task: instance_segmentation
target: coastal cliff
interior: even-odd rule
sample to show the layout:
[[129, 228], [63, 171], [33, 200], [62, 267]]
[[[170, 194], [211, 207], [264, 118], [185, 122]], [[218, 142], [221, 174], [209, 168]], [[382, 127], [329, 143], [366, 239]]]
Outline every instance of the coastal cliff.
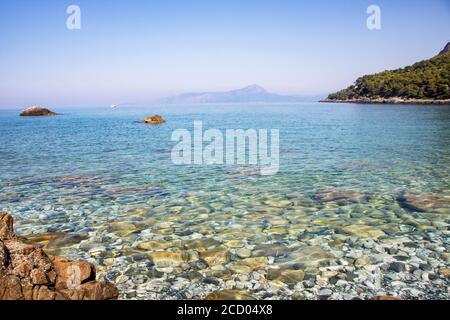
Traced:
[[331, 94], [325, 99], [319, 102], [346, 103], [377, 104], [450, 104], [450, 43], [448, 43], [442, 51], [436, 56], [428, 60], [421, 61], [407, 67], [383, 72], [358, 78], [354, 84], [343, 90]]

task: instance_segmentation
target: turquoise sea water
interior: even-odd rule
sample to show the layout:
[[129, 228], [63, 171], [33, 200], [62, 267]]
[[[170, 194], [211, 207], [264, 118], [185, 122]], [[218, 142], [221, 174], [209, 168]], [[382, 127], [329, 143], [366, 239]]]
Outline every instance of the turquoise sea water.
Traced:
[[[300, 244], [318, 244], [325, 248], [340, 228], [351, 225], [364, 225], [385, 232], [388, 238], [415, 237], [426, 239], [427, 232], [442, 239], [440, 245], [446, 245], [449, 213], [447, 208], [438, 208], [436, 212], [416, 212], [402, 206], [397, 197], [404, 192], [428, 192], [448, 200], [450, 167], [450, 106], [351, 105], [347, 104], [314, 104], [291, 105], [220, 105], [134, 108], [125, 107], [114, 109], [107, 108], [58, 110], [62, 114], [54, 117], [19, 117], [17, 111], [0, 111], [0, 209], [12, 213], [16, 220], [16, 230], [21, 234], [64, 232], [87, 235], [87, 239], [63, 247], [59, 252], [70, 257], [90, 259], [110, 271], [128, 261], [127, 267], [138, 261], [126, 259], [149, 252], [138, 248], [139, 243], [152, 240], [174, 245], [162, 248], [169, 251], [180, 250], [185, 242], [195, 239], [213, 238], [223, 244], [230, 240], [239, 240], [247, 247], [277, 243], [290, 247]], [[275, 176], [260, 176], [250, 168], [220, 166], [176, 166], [171, 162], [170, 152], [175, 143], [170, 140], [172, 130], [179, 128], [193, 129], [193, 120], [202, 120], [204, 128], [280, 129], [280, 171]], [[322, 190], [355, 191], [354, 198], [347, 202], [325, 201], [316, 195]], [[163, 115], [168, 122], [163, 125], [145, 125], [134, 122], [157, 113]], [[136, 265], [135, 272], [129, 277], [145, 275], [148, 282], [153, 279]], [[122, 284], [127, 291], [134, 288], [129, 279]], [[92, 250], [96, 245], [101, 253]]]

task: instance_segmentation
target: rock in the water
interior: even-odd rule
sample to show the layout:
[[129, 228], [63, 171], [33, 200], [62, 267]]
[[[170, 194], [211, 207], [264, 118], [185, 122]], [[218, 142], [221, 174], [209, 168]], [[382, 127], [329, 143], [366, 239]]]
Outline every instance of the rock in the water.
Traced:
[[404, 192], [398, 196], [398, 200], [401, 206], [407, 209], [415, 211], [423, 212], [432, 211], [436, 209], [445, 208], [450, 208], [450, 195], [444, 195], [432, 193], [424, 192], [417, 193], [411, 192]]
[[49, 116], [56, 115], [58, 114], [46, 108], [36, 106], [32, 106], [32, 107], [27, 108], [19, 114], [21, 115], [19, 116]]
[[399, 273], [397, 272], [402, 272], [406, 270], [405, 264], [400, 262], [394, 262], [389, 265], [389, 270], [393, 271]]
[[163, 117], [159, 115], [155, 115], [155, 116], [148, 117], [143, 120], [143, 123], [148, 124], [161, 124], [166, 122], [164, 118]]
[[256, 257], [263, 256], [267, 256], [265, 257], [271, 256], [276, 257], [283, 256], [290, 252], [292, 249], [284, 245], [274, 244], [263, 244], [265, 245], [260, 245], [255, 247], [253, 253], [252, 251], [252, 256]]
[[72, 261], [59, 257], [47, 255], [41, 247], [25, 243], [16, 238], [13, 231], [13, 218], [8, 214], [1, 211], [0, 216], [0, 269], [0, 300], [99, 300], [114, 299], [118, 297], [118, 290], [114, 285], [108, 282], [95, 280], [95, 268], [91, 263], [80, 261]]
[[109, 228], [111, 232], [115, 233], [119, 236], [126, 236], [137, 231], [138, 229], [136, 225], [130, 222], [124, 221], [116, 221], [110, 223]]
[[216, 247], [222, 243], [212, 238], [200, 238], [202, 239], [197, 239], [191, 240], [185, 243], [185, 247], [188, 249], [192, 249], [197, 251], [200, 252], [208, 250], [210, 248]]
[[171, 247], [170, 243], [169, 243], [165, 241], [152, 240], [148, 241], [140, 242], [137, 246], [138, 249], [143, 250], [155, 251], [160, 250], [164, 250]]
[[243, 241], [239, 240], [231, 240], [225, 243], [225, 245], [226, 247], [231, 248], [241, 248], [245, 246], [245, 243]]
[[261, 269], [267, 266], [268, 262], [268, 261], [267, 257], [254, 257], [252, 258], [247, 258], [240, 260], [236, 262], [237, 265], [246, 266], [248, 267], [252, 270]]
[[34, 234], [30, 236], [23, 237], [24, 242], [31, 244], [38, 244], [43, 246], [44, 250], [47, 254], [55, 255], [59, 253], [62, 249], [79, 243], [83, 240], [87, 238], [87, 235], [83, 234], [56, 232], [54, 233], [50, 233]]
[[439, 274], [444, 277], [449, 278], [450, 276], [450, 268], [442, 268], [439, 270]]
[[375, 227], [370, 226], [366, 225], [362, 225], [354, 224], [355, 225], [351, 225], [338, 229], [337, 231], [341, 233], [346, 234], [357, 237], [364, 238], [372, 238], [376, 239], [380, 237], [385, 236], [385, 233], [381, 230]]
[[331, 289], [325, 288], [323, 288], [319, 290], [317, 294], [319, 298], [320, 299], [324, 299], [324, 300], [329, 298], [332, 294], [333, 293]]
[[310, 246], [308, 247], [301, 247], [292, 252], [285, 257], [276, 259], [276, 263], [280, 268], [289, 269], [297, 269], [309, 267], [317, 267], [327, 265], [329, 261], [335, 258], [333, 254], [323, 249], [319, 246]]
[[278, 269], [272, 268], [268, 270], [268, 279], [271, 280], [278, 280], [286, 284], [290, 285], [294, 285], [302, 281], [303, 281], [305, 274], [303, 270], [299, 269], [300, 270]]
[[258, 299], [254, 296], [244, 291], [236, 290], [221, 290], [223, 291], [214, 292], [205, 297], [205, 300], [256, 300]]
[[357, 258], [354, 264], [357, 268], [361, 268], [369, 264], [370, 264], [371, 260], [372, 259], [368, 256], [364, 256]]
[[148, 254], [150, 260], [154, 263], [156, 267], [161, 268], [174, 267], [179, 266], [185, 263], [189, 260], [189, 256], [186, 252], [182, 252], [160, 251], [155, 251], [157, 252], [152, 252]]
[[332, 201], [345, 203], [350, 202], [359, 202], [363, 201], [366, 197], [364, 194], [358, 191], [351, 190], [328, 189], [330, 190], [322, 190], [316, 193], [315, 198], [316, 199], [322, 202], [332, 202]]
[[200, 253], [200, 257], [210, 266], [218, 265], [222, 265], [228, 263], [230, 259], [230, 253], [227, 248], [219, 247], [213, 249], [201, 252]]
[[236, 251], [236, 255], [240, 258], [247, 258], [251, 256], [252, 255], [252, 251], [246, 248], [241, 248], [237, 250]]
[[66, 234], [62, 232], [55, 232], [49, 233], [51, 232], [47, 233], [39, 233], [30, 235], [22, 238], [21, 240], [22, 240], [26, 243], [35, 245], [36, 244], [44, 246], [48, 244], [48, 243], [57, 239], [63, 238]]

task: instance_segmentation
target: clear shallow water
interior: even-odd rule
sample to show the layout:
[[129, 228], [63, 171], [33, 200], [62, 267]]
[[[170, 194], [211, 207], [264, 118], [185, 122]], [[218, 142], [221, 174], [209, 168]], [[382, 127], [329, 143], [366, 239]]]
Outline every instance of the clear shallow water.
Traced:
[[[342, 250], [330, 247], [330, 241], [355, 235], [340, 231], [347, 226], [362, 225], [384, 233], [376, 243], [407, 237], [424, 245], [428, 242], [447, 248], [449, 210], [447, 206], [426, 212], [419, 212], [405, 208], [397, 199], [402, 192], [429, 192], [447, 201], [449, 192], [450, 156], [450, 106], [431, 106], [298, 104], [294, 105], [238, 105], [184, 106], [165, 108], [129, 109], [62, 110], [62, 116], [30, 118], [19, 117], [17, 111], [0, 111], [0, 208], [13, 214], [16, 220], [16, 230], [22, 234], [64, 232], [82, 234], [86, 239], [69, 243], [57, 248], [57, 252], [73, 258], [91, 259], [106, 271], [129, 272], [117, 280], [124, 292], [138, 291], [137, 298], [184, 298], [170, 291], [146, 290], [154, 280], [142, 258], [156, 249], [141, 249], [138, 244], [153, 240], [166, 243], [157, 250], [188, 252], [190, 264], [198, 260], [195, 255], [204, 249], [185, 247], [193, 239], [213, 239], [219, 242], [210, 247], [228, 247], [231, 258], [222, 265], [226, 268], [240, 260], [235, 251], [242, 246], [251, 250], [260, 244], [281, 244], [291, 248], [300, 245], [317, 245], [338, 256]], [[202, 120], [204, 128], [280, 129], [280, 172], [274, 176], [259, 176], [251, 169], [221, 166], [174, 166], [170, 159], [172, 130], [179, 128], [193, 129], [193, 120]], [[195, 270], [207, 273], [211, 266], [204, 269], [184, 262], [165, 272], [162, 278], [167, 283], [184, 273]], [[329, 201], [317, 195], [322, 190], [355, 191], [348, 201]], [[142, 125], [134, 122], [154, 113], [162, 114], [168, 122], [161, 126]], [[195, 283], [200, 291], [190, 297], [197, 298], [225, 286], [200, 283]], [[231, 240], [241, 240], [237, 248], [226, 244]], [[264, 268], [277, 265], [277, 260], [269, 260]], [[231, 274], [240, 275], [244, 271], [231, 268]], [[445, 257], [440, 256], [439, 263], [446, 265]], [[366, 240], [371, 237], [356, 235]], [[192, 283], [180, 287], [187, 289]]]

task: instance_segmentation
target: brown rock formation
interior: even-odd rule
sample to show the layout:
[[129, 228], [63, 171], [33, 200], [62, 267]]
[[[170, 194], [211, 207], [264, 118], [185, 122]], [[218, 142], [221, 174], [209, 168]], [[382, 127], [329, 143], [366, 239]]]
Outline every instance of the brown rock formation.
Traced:
[[96, 280], [95, 268], [92, 264], [82, 261], [72, 261], [56, 256], [47, 255], [41, 247], [22, 242], [16, 238], [13, 229], [13, 218], [8, 213], [0, 211], [0, 300], [104, 300], [117, 298], [118, 290], [112, 283]]
[[57, 115], [57, 113], [53, 112], [48, 109], [36, 106], [33, 106], [26, 109], [20, 113], [20, 116], [48, 116]]
[[10, 239], [14, 237], [13, 224], [13, 218], [8, 214], [4, 212], [0, 211], [0, 239], [4, 239], [6, 240]]
[[145, 118], [143, 121], [143, 123], [148, 124], [161, 124], [166, 122], [164, 118], [163, 117], [159, 115], [155, 115], [155, 116]]

